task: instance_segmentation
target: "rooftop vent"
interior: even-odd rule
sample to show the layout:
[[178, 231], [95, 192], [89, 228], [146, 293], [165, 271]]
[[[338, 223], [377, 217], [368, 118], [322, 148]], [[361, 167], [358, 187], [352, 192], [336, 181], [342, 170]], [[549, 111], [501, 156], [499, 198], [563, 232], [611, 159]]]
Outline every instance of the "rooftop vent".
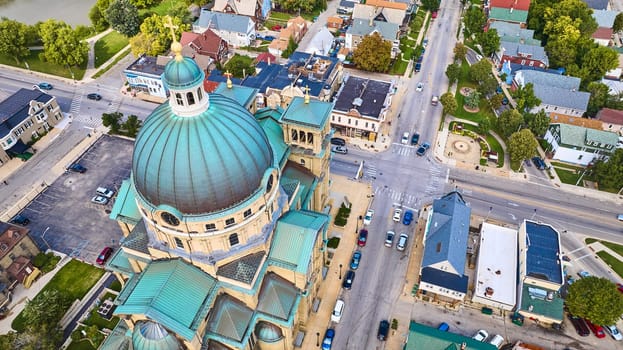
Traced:
[[361, 98], [355, 98], [353, 101], [353, 105], [359, 107], [362, 105], [363, 101]]

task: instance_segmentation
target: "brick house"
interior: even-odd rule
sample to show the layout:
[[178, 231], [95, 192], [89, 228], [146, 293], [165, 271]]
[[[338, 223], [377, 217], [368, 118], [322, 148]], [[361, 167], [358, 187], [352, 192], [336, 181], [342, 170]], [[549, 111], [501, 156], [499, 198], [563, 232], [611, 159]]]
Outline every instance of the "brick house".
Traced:
[[29, 235], [29, 231], [27, 228], [2, 222], [0, 222], [0, 282], [9, 285], [13, 285], [17, 283], [21, 283], [28, 287], [41, 272], [31, 264], [30, 260], [40, 252], [35, 243]]
[[206, 29], [203, 33], [183, 32], [180, 41], [183, 48], [182, 52], [184, 56], [195, 58], [196, 55], [201, 55], [209, 57], [216, 62], [224, 63], [227, 59], [229, 48], [227, 42], [210, 29]]
[[543, 68], [547, 68], [549, 65], [548, 57], [543, 47], [536, 45], [532, 45], [515, 42], [501, 41], [499, 50], [493, 54], [492, 58], [499, 70], [506, 61], [524, 66]]

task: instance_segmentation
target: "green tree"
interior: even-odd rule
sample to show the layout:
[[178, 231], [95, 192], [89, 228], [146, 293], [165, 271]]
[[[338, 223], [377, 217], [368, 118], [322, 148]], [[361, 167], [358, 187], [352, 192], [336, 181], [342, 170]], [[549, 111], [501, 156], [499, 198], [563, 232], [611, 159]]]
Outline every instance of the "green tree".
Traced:
[[445, 73], [449, 80], [450, 85], [457, 81], [458, 81], [459, 78], [461, 73], [461, 68], [458, 64], [454, 63], [453, 63], [449, 65], [448, 66], [445, 72]]
[[28, 326], [26, 334], [20, 334], [20, 339], [27, 342], [34, 349], [52, 349], [57, 346], [62, 334], [58, 323], [69, 305], [69, 302], [56, 290], [45, 290], [28, 302], [22, 312]]
[[167, 15], [168, 15], [174, 18], [178, 18], [182, 21], [180, 22], [191, 25], [194, 19], [188, 8], [189, 5], [187, 5], [183, 2], [179, 2], [174, 5], [167, 11]]
[[353, 61], [358, 69], [374, 72], [385, 72], [388, 70], [391, 60], [391, 50], [392, 44], [388, 41], [384, 40], [376, 31], [371, 35], [365, 36], [355, 50], [353, 54]]
[[431, 11], [436, 11], [439, 9], [440, 5], [440, 0], [421, 0], [422, 6], [425, 9]]
[[86, 42], [79, 39], [77, 34], [68, 24], [51, 19], [41, 24], [40, 33], [44, 48], [44, 56], [47, 61], [71, 67], [81, 65], [87, 58], [89, 48]]
[[615, 323], [623, 312], [623, 296], [618, 292], [614, 283], [607, 279], [592, 276], [575, 281], [569, 286], [568, 293], [565, 303], [571, 314], [588, 319], [593, 323], [607, 325]]
[[483, 59], [478, 62], [470, 66], [468, 76], [470, 80], [474, 83], [478, 84], [483, 81], [489, 78], [492, 74], [492, 65], [487, 59]]
[[458, 105], [454, 95], [449, 92], [447, 92], [440, 96], [440, 101], [443, 107], [443, 114], [445, 115], [454, 113], [458, 107]]
[[104, 14], [105, 13], [100, 10], [100, 8], [97, 3], [90, 9], [88, 16], [94, 28], [97, 32], [103, 31], [109, 27], [109, 23], [108, 23]]
[[123, 123], [123, 129], [126, 130], [126, 136], [130, 137], [135, 138], [142, 124], [142, 121], [138, 119], [139, 118], [135, 115], [129, 115], [125, 123]]
[[111, 134], [118, 134], [120, 129], [120, 123], [123, 117], [123, 114], [119, 112], [115, 112], [113, 113], [106, 113], [102, 114], [102, 124], [110, 129]]
[[298, 46], [298, 45], [294, 40], [293, 36], [290, 36], [287, 48], [283, 51], [281, 56], [284, 58], [287, 58], [295, 52]]
[[480, 93], [477, 91], [472, 91], [469, 95], [464, 98], [464, 101], [465, 105], [472, 109], [478, 108], [480, 103]]
[[230, 72], [233, 76], [238, 78], [242, 78], [247, 75], [254, 71], [253, 60], [249, 57], [236, 54], [225, 64], [225, 69]]
[[484, 56], [490, 56], [498, 50], [500, 46], [500, 37], [499, 37], [496, 29], [490, 29], [487, 31], [482, 31], [476, 34], [476, 39], [482, 48]]
[[499, 128], [504, 136], [507, 137], [517, 132], [519, 128], [524, 122], [523, 117], [517, 110], [513, 109], [504, 110], [500, 115], [498, 119], [498, 124]]
[[478, 85], [477, 90], [483, 95], [488, 95], [494, 92], [495, 92], [496, 88], [497, 88], [498, 84], [497, 80], [494, 78], [492, 74], [488, 74], [490, 75], [483, 80], [478, 83]]
[[458, 42], [455, 46], [454, 50], [453, 51], [455, 56], [454, 57], [455, 61], [457, 61], [462, 62], [465, 58], [468, 50], [467, 46], [460, 42]]
[[607, 71], [614, 69], [618, 66], [618, 53], [609, 47], [597, 46], [589, 51], [589, 52], [582, 57], [581, 68], [586, 74], [582, 77], [584, 82], [588, 83], [599, 79], [604, 76]]
[[621, 12], [616, 15], [612, 28], [615, 33], [621, 32], [623, 29], [623, 12]]
[[17, 64], [19, 64], [21, 60], [28, 56], [30, 52], [27, 45], [28, 44], [27, 37], [28, 28], [26, 25], [16, 21], [3, 18], [0, 21], [0, 54], [2, 54], [14, 58]]
[[531, 158], [535, 154], [538, 144], [532, 133], [529, 129], [525, 129], [513, 133], [509, 138], [507, 143], [511, 162], [518, 165], [525, 159]]
[[488, 101], [490, 108], [494, 109], [495, 110], [501, 107], [504, 96], [503, 94], [494, 94]]
[[587, 91], [591, 94], [588, 105], [587, 110], [587, 116], [594, 117], [600, 109], [604, 107], [608, 101], [609, 97], [609, 87], [601, 82], [590, 82], [587, 87]]
[[541, 109], [536, 113], [526, 113], [524, 116], [525, 123], [528, 129], [530, 129], [534, 135], [538, 137], [542, 137], [545, 133], [550, 123], [550, 119], [543, 109]]
[[113, 29], [126, 36], [131, 37], [137, 34], [139, 31], [140, 22], [137, 8], [132, 4], [130, 0], [114, 0], [110, 5], [106, 11], [105, 14], [107, 22], [111, 25]]
[[529, 111], [536, 106], [540, 105], [541, 100], [536, 97], [534, 93], [534, 87], [532, 83], [529, 83], [524, 86], [519, 88], [511, 93], [517, 105], [516, 107], [521, 113]]
[[477, 128], [477, 132], [482, 135], [486, 135], [490, 130], [491, 126], [491, 122], [489, 118], [487, 117], [484, 118], [480, 120]]
[[480, 7], [474, 6], [470, 6], [468, 10], [465, 12], [464, 19], [464, 32], [466, 37], [471, 37], [472, 34], [478, 33], [482, 31], [486, 23], [486, 17], [483, 11]]
[[273, 3], [279, 8], [285, 11], [290, 12], [296, 12], [300, 10], [302, 12], [311, 12], [314, 8], [316, 4], [316, 1], [300, 0], [275, 0]]
[[[144, 20], [140, 27], [140, 33], [130, 39], [130, 43], [132, 51], [135, 56], [139, 56], [143, 54], [154, 56], [167, 52], [169, 50], [172, 41], [170, 28], [163, 26], [167, 22], [164, 16], [160, 16], [155, 14]], [[174, 31], [177, 38], [181, 38], [181, 33], [190, 29], [190, 25], [182, 23], [179, 18], [172, 18], [173, 25], [177, 27]]]
[[133, 5], [139, 8], [143, 9], [151, 7], [161, 2], [163, 0], [132, 0]]
[[600, 188], [617, 191], [623, 187], [623, 149], [616, 149], [607, 161], [601, 160], [597, 161], [594, 166], [592, 172], [599, 184]]

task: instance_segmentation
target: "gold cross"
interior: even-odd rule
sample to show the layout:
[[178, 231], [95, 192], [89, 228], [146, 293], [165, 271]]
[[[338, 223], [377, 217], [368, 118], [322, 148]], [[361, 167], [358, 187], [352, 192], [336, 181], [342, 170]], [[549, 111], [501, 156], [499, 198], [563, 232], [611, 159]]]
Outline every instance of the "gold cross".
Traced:
[[179, 26], [173, 24], [172, 21], [171, 16], [167, 15], [166, 17], [165, 15], [166, 21], [163, 26], [167, 28], [170, 28], [171, 34], [174, 43], [175, 41], [176, 43], [176, 35], [174, 31], [174, 30], [179, 28]]
[[310, 102], [310, 98], [309, 91], [311, 90], [307, 85], [303, 88], [302, 89], [305, 94], [304, 101], [305, 104], [309, 104]]

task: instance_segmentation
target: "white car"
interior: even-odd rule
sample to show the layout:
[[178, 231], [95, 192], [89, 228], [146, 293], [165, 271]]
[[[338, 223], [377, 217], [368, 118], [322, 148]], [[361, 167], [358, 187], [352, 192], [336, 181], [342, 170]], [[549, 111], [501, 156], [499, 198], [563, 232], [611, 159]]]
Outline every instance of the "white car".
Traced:
[[408, 145], [409, 139], [409, 134], [410, 133], [406, 132], [404, 133], [403, 134], [403, 135], [401, 139], [401, 143], [406, 145], [407, 143]]
[[610, 334], [613, 339], [619, 341], [623, 340], [623, 336], [615, 325], [612, 325], [608, 326], [604, 326], [604, 327], [609, 334]]
[[396, 247], [397, 250], [399, 251], [403, 251], [405, 250], [408, 238], [408, 235], [405, 233], [401, 233], [398, 240]]
[[96, 190], [97, 195], [105, 197], [110, 199], [115, 193], [115, 191], [107, 188], [102, 187], [98, 187]]
[[419, 92], [423, 91], [423, 84], [420, 82], [419, 82], [416, 87], [416, 91]]
[[472, 338], [477, 341], [484, 342], [488, 337], [489, 336], [487, 331], [483, 330], [479, 330]]
[[372, 218], [374, 214], [374, 210], [370, 209], [368, 209], [364, 217], [363, 222], [364, 225], [369, 225], [371, 222]]
[[339, 323], [341, 319], [344, 310], [345, 304], [343, 300], [339, 299], [336, 302], [334, 309], [331, 315], [331, 321], [337, 323]]
[[108, 198], [101, 196], [96, 196], [92, 198], [91, 202], [102, 205], [106, 205], [108, 202]]
[[397, 208], [395, 209], [394, 210], [393, 217], [393, 221], [398, 222], [400, 222], [401, 218], [402, 210], [403, 209]]
[[393, 246], [393, 242], [395, 235], [396, 234], [392, 231], [387, 231], [386, 235], [386, 239], [384, 243], [385, 246], [390, 248]]

